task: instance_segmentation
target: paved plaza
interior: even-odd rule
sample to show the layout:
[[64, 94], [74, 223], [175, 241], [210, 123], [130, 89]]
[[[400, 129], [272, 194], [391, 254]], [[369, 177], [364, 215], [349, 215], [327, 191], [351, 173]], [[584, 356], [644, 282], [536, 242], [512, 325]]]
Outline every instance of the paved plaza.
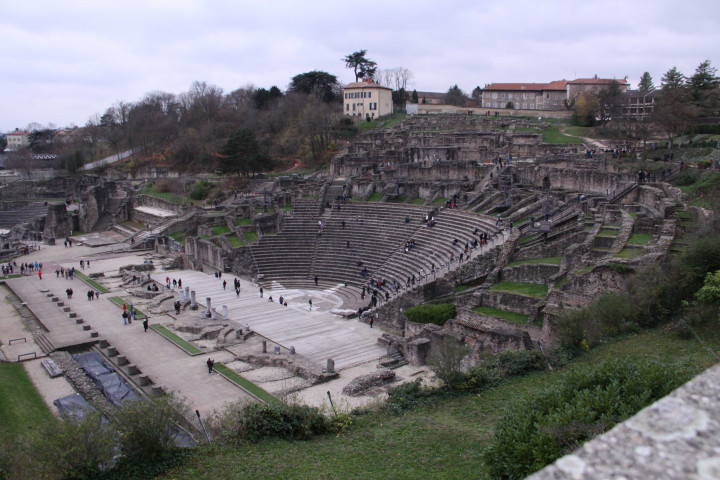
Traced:
[[[36, 274], [6, 280], [7, 285], [20, 298], [47, 329], [45, 335], [57, 349], [72, 346], [87, 348], [95, 339], [48, 296], [51, 292], [97, 333], [99, 338], [105, 339], [151, 380], [187, 400], [191, 406], [206, 415], [232, 401], [250, 398], [248, 394], [219, 375], [208, 375], [205, 363], [210, 356], [217, 362], [230, 363], [236, 358], [229, 351], [221, 350], [191, 356], [152, 330], [145, 332], [140, 321], [124, 326], [121, 308], [108, 299], [115, 295], [131, 300], [133, 287], [124, 285], [119, 275], [119, 267], [145, 264], [149, 255], [118, 251], [117, 245], [95, 246], [105, 243], [100, 237], [84, 246], [50, 246], [16, 261], [43, 261], [43, 277], [41, 281]], [[181, 315], [185, 319], [196, 314], [199, 322], [208, 296], [219, 314], [225, 304], [228, 308], [228, 324], [244, 330], [248, 325], [259, 336], [287, 348], [294, 347], [297, 353], [323, 367], [331, 357], [337, 369], [352, 371], [355, 366], [370, 364], [387, 353], [376, 341], [382, 332], [356, 320], [349, 320], [329, 312], [342, 304], [342, 300], [335, 292], [344, 286], [339, 285], [321, 290], [284, 289], [278, 282], [265, 291], [261, 299], [257, 284], [241, 279], [241, 293], [237, 297], [233, 287], [235, 277], [225, 273], [220, 280], [214, 275], [190, 270], [158, 270], [150, 276], [163, 286], [166, 278], [182, 279], [183, 285], [196, 292], [199, 310], [186, 309]], [[57, 276], [55, 270], [60, 267], [73, 267], [85, 274], [103, 274], [96, 280], [111, 291], [89, 302], [86, 294], [90, 287], [78, 278], [70, 281]], [[7, 345], [14, 329], [0, 330], [3, 351], [10, 360], [19, 352], [35, 351], [41, 358], [44, 354], [31, 337], [26, 344]], [[172, 311], [168, 314], [149, 315], [151, 323], [171, 324], [176, 320]], [[36, 375], [33, 381], [57, 384], [59, 379], [49, 380]], [[80, 270], [79, 259], [90, 260], [91, 266]], [[279, 296], [285, 297], [288, 307], [278, 304]], [[71, 299], [67, 299], [66, 288], [72, 288], [74, 293]], [[221, 286], [224, 279], [227, 283], [226, 290]], [[7, 317], [1, 323], [15, 321]], [[307, 301], [313, 299], [312, 311]], [[55, 398], [45, 398], [49, 404]], [[352, 378], [344, 378], [343, 384]]]

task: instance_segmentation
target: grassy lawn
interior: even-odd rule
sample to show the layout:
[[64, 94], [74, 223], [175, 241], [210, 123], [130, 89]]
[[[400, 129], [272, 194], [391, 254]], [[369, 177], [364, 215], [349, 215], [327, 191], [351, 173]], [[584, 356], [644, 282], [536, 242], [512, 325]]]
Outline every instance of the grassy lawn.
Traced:
[[653, 235], [648, 233], [633, 233], [628, 240], [627, 244], [632, 245], [649, 245], [653, 239]]
[[244, 232], [244, 235], [248, 243], [251, 244], [257, 243], [258, 239], [258, 234], [254, 232]]
[[615, 258], [629, 259], [633, 259], [641, 256], [647, 253], [645, 250], [640, 249], [628, 248], [623, 248], [619, 253], [615, 255]]
[[237, 248], [241, 247], [245, 245], [245, 242], [240, 238], [236, 236], [229, 236], [227, 238], [232, 248]]
[[[130, 302], [125, 300], [121, 297], [116, 296], [114, 297], [110, 297], [110, 300], [117, 305], [122, 308], [123, 304], [127, 306], [128, 312], [130, 307]], [[142, 319], [146, 318], [146, 316], [143, 312], [138, 309], [134, 307], [133, 308], [133, 309], [136, 314], [138, 319]]]
[[432, 201], [432, 205], [434, 206], [438, 206], [443, 205], [447, 202], [448, 199], [444, 197], [439, 197]]
[[225, 365], [221, 363], [216, 363], [213, 368], [224, 377], [226, 378], [262, 401], [266, 403], [271, 403], [278, 402], [279, 400], [263, 389], [240, 375], [236, 372]]
[[576, 270], [573, 272], [577, 275], [581, 275], [589, 272], [593, 270], [594, 268], [595, 267], [591, 265]]
[[509, 268], [521, 265], [532, 264], [546, 264], [559, 265], [562, 261], [562, 257], [558, 256], [556, 257], [550, 257], [522, 260], [510, 263], [506, 266]]
[[455, 287], [455, 292], [458, 293], [464, 292], [470, 288], [470, 286], [464, 285], [459, 285]]
[[412, 204], [415, 205], [422, 205], [425, 203], [426, 199], [420, 197], [418, 198], [413, 199]]
[[368, 200], [370, 202], [380, 202], [382, 199], [383, 198], [383, 194], [379, 192], [375, 192], [371, 194]]
[[225, 225], [221, 225], [223, 226], [216, 226], [212, 227], [212, 228], [214, 235], [219, 236], [230, 232], [230, 228]]
[[627, 211], [627, 212], [632, 218], [636, 218], [638, 213], [639, 212], [631, 211]]
[[562, 134], [558, 126], [552, 126], [547, 128], [543, 132], [543, 142], [549, 144], [581, 144], [584, 142], [582, 140], [576, 137], [569, 136]]
[[154, 324], [149, 327], [154, 330], [168, 340], [183, 350], [190, 355], [195, 355], [202, 354], [203, 351], [186, 341], [163, 326], [158, 324]]
[[172, 238], [175, 240], [180, 243], [184, 243], [186, 235], [186, 232], [182, 231], [184, 232], [177, 232], [173, 234], [172, 234], [168, 236]]
[[[235, 222], [237, 226], [247, 226], [252, 224], [252, 219], [242, 218], [237, 218]], [[279, 207], [282, 208], [280, 209], [291, 210], [292, 206], [286, 206], [288, 207], [282, 206], [284, 207]]]
[[480, 314], [493, 316], [501, 318], [520, 325], [527, 325], [528, 319], [527, 315], [504, 310], [502, 310], [487, 306], [473, 308], [473, 311]]
[[39, 425], [56, 420], [35, 388], [21, 363], [0, 363], [0, 426], [0, 441], [6, 441], [10, 442], [19, 435]]
[[609, 229], [602, 228], [598, 233], [597, 236], [614, 237], [618, 236], [620, 232], [619, 230]]
[[539, 284], [519, 282], [502, 281], [497, 283], [490, 288], [491, 291], [502, 291], [534, 297], [545, 298], [548, 293], [548, 286], [545, 284]]
[[83, 281], [94, 289], [102, 293], [108, 293], [109, 290], [93, 280], [86, 275], [76, 270], [75, 275]]
[[394, 113], [389, 115], [376, 119], [369, 121], [370, 122], [363, 120], [356, 124], [359, 130], [364, 131], [371, 130], [377, 128], [382, 124], [382, 128], [387, 128], [391, 127], [405, 119], [407, 115], [403, 113]]
[[144, 187], [139, 193], [150, 196], [162, 199], [169, 202], [173, 203], [182, 204], [186, 202], [186, 197], [169, 192], [159, 192], [155, 190], [155, 185]]
[[[233, 447], [202, 446], [193, 450], [186, 464], [161, 478], [168, 479], [237, 479], [257, 477], [261, 471], [264, 478], [385, 479], [490, 479], [489, 471], [480, 454], [490, 442], [496, 422], [519, 399], [543, 388], [556, 386], [561, 378], [558, 372], [543, 371], [520, 377], [510, 378], [499, 387], [476, 394], [460, 395], [440, 400], [437, 404], [413, 409], [403, 415], [373, 414], [353, 417], [353, 427], [342, 436], [326, 435], [307, 441], [291, 441], [276, 440]], [[688, 378], [715, 363], [714, 358], [697, 341], [680, 339], [676, 335], [658, 330], [633, 335], [596, 348], [574, 361], [571, 365], [590, 366], [612, 358], [653, 359], [688, 367]], [[708, 331], [699, 333], [713, 350], [720, 348], [720, 332]]]

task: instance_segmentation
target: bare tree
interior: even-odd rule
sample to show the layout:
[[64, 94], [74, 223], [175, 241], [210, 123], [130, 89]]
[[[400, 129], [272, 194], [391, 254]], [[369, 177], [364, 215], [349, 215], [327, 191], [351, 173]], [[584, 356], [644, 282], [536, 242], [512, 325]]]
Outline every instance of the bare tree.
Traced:
[[378, 70], [376, 73], [375, 78], [376, 82], [385, 87], [393, 89], [395, 91], [403, 90], [407, 91], [409, 83], [413, 80], [414, 76], [413, 72], [406, 68], [402, 67], [396, 67], [394, 68]]

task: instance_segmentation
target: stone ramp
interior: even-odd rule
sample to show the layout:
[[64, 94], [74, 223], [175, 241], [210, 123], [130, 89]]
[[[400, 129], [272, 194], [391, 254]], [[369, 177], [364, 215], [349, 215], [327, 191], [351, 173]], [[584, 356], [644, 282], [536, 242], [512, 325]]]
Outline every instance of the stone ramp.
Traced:
[[[324, 290], [294, 289], [282, 288], [278, 283], [271, 288], [265, 288], [263, 299], [259, 295], [259, 286], [241, 279], [241, 295], [237, 297], [233, 288], [234, 276], [225, 273], [221, 279], [194, 270], [153, 272], [152, 278], [161, 284], [165, 284], [165, 278], [182, 279], [183, 286], [195, 291], [200, 308], [197, 314], [199, 318], [207, 297], [211, 297], [212, 305], [218, 313], [222, 313], [222, 305], [227, 305], [231, 323], [244, 329], [247, 324], [258, 334], [287, 348], [295, 347], [297, 353], [320, 365], [325, 365], [327, 358], [333, 358], [337, 370], [376, 360], [386, 354], [386, 349], [376, 343], [382, 332], [354, 320], [346, 320], [329, 312], [342, 306], [343, 300], [332, 292], [332, 288]], [[287, 299], [288, 307], [280, 306], [277, 302], [281, 295]], [[308, 301], [312, 297], [314, 308], [310, 312]], [[227, 281], [227, 290], [222, 289], [222, 280]], [[271, 295], [275, 302], [267, 301]]]

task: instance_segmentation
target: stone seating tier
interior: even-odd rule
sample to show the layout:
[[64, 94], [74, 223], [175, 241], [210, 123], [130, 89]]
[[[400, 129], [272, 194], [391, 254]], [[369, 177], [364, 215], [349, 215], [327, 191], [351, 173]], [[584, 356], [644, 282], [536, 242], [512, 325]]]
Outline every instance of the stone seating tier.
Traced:
[[[340, 211], [334, 210], [323, 219], [326, 228], [321, 236], [317, 235], [317, 219], [287, 222], [285, 229], [277, 236], [263, 238], [253, 251], [264, 281], [277, 280], [285, 285], [289, 281], [306, 285], [316, 275], [324, 281], [360, 286], [366, 283], [369, 278], [395, 280], [404, 286], [407, 277], [430, 274], [431, 263], [435, 263], [436, 273], [449, 262], [449, 252], [453, 251], [457, 259], [466, 242], [472, 241], [475, 226], [493, 236], [497, 235], [494, 220], [488, 217], [455, 210], [444, 210], [436, 215], [436, 228], [425, 227], [424, 216], [432, 209], [410, 205], [363, 203], [343, 204]], [[414, 238], [417, 246], [408, 253], [404, 252], [405, 241]], [[362, 267], [368, 268], [368, 278], [359, 275]], [[456, 237], [461, 241], [454, 248], [450, 243]], [[411, 222], [407, 224], [403, 221], [409, 214]], [[341, 225], [343, 219], [346, 223], [344, 230]], [[351, 241], [351, 248], [347, 248], [347, 241]], [[354, 221], [358, 215], [361, 223]], [[356, 265], [359, 260], [363, 266]]]

